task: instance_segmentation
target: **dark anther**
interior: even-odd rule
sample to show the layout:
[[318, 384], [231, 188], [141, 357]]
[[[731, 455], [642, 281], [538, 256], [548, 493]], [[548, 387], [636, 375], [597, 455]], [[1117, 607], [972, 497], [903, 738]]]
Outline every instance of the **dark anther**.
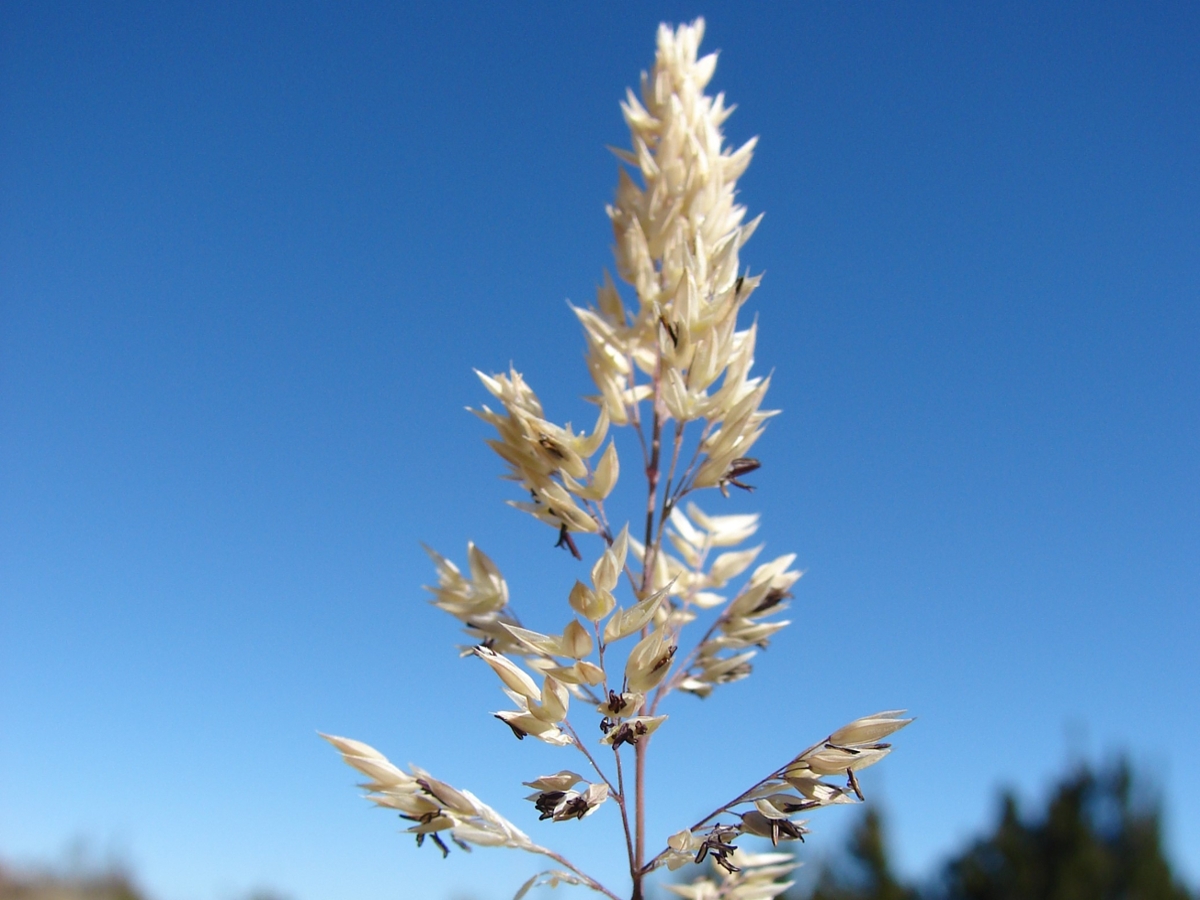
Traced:
[[738, 480], [742, 477], [762, 467], [760, 461], [754, 458], [743, 457], [732, 460], [729, 467], [721, 481], [720, 486], [723, 493], [728, 497], [727, 485], [731, 484], [747, 491], [753, 491], [755, 487]]
[[[419, 778], [415, 781], [429, 796], [440, 801], [441, 800], [436, 793], [427, 779]], [[426, 822], [430, 820], [431, 813], [425, 813], [421, 821]]]
[[737, 848], [732, 844], [732, 840], [739, 833], [737, 827], [716, 825], [709, 834], [705, 837], [695, 858], [697, 864], [701, 863], [707, 855], [712, 854], [716, 864], [731, 874], [738, 872], [739, 868], [733, 865], [728, 858]]
[[728, 873], [732, 874], [740, 871], [740, 868], [733, 865], [728, 859], [726, 855], [716, 856], [716, 864], [727, 871]]
[[608, 700], [605, 706], [606, 711], [614, 715], [619, 715], [628, 705], [628, 701], [620, 694], [610, 689], [608, 693]]
[[431, 833], [430, 836], [431, 840], [436, 844], [441, 851], [444, 859], [449, 855], [449, 849], [437, 833]]
[[678, 648], [672, 645], [664, 655], [657, 660], [651, 670], [652, 672], [656, 672], [665, 666], [669, 665]]
[[555, 809], [565, 796], [565, 791], [547, 791], [540, 794], [535, 801], [535, 809], [540, 813], [539, 820], [544, 820], [553, 818]]
[[643, 722], [639, 721], [634, 723], [623, 723], [616, 728], [611, 745], [615, 749], [626, 743], [636, 746], [639, 739], [647, 733], [647, 725]]
[[862, 752], [858, 749], [853, 747], [837, 745], [827, 741], [824, 745], [826, 749], [833, 749], [848, 753], [852, 755], [856, 755]]
[[527, 733], [511, 722], [507, 721], [497, 714], [495, 717], [506, 724], [512, 731], [518, 740], [523, 740]]
[[471, 846], [451, 833], [451, 839], [456, 845], [466, 852], [472, 852]]
[[545, 434], [540, 434], [538, 442], [540, 446], [556, 459], [561, 461], [566, 459], [566, 455], [552, 438]]
[[780, 840], [797, 840], [804, 841], [805, 829], [788, 819], [772, 819], [770, 821], [770, 836], [773, 846], [777, 846]]
[[[437, 809], [415, 817], [410, 815], [400, 814], [401, 818], [423, 824], [426, 824], [442, 814], [442, 809]], [[418, 781], [430, 796], [436, 797], [423, 782]]]
[[600, 730], [607, 735], [610, 730], [617, 724], [612, 718], [605, 716], [600, 723]]
[[739, 296], [744, 282], [744, 276], [738, 276], [735, 282], [735, 291], [734, 295], [735, 299]]
[[[442, 852], [444, 859], [449, 853], [449, 849], [436, 832], [429, 833], [419, 832], [414, 835], [418, 847], [422, 847], [426, 836], [430, 837]], [[418, 817], [404, 814], [400, 814], [400, 818], [410, 821], [426, 824], [442, 814], [442, 810], [438, 809], [424, 814]], [[458, 845], [463, 846], [457, 838], [453, 838]], [[463, 847], [469, 851], [469, 847]]]
[[730, 476], [740, 476], [756, 470], [761, 467], [760, 461], [754, 458], [747, 458], [743, 457], [732, 460], [729, 472]]
[[660, 315], [659, 323], [664, 327], [672, 341], [673, 346], [678, 347], [678, 333], [677, 328], [673, 326], [667, 321], [663, 315]]
[[782, 797], [772, 797], [770, 802], [781, 811], [789, 815], [816, 807], [821, 805], [820, 801], [801, 800], [798, 798], [794, 800], [789, 800]]
[[571, 818], [582, 819], [589, 809], [588, 801], [581, 795], [571, 799], [565, 803], [562, 811], [554, 817], [556, 821], [564, 821]]
[[848, 784], [860, 801], [866, 801], [856, 776], [852, 768], [847, 768]]
[[774, 607], [783, 601], [794, 596], [790, 592], [777, 588], [773, 588], [767, 592], [763, 599], [750, 613], [755, 614], [763, 612]]
[[559, 538], [555, 546], [556, 548], [561, 547], [566, 547], [577, 560], [582, 560], [582, 556], [569, 532], [567, 525], [565, 523], [560, 526]]

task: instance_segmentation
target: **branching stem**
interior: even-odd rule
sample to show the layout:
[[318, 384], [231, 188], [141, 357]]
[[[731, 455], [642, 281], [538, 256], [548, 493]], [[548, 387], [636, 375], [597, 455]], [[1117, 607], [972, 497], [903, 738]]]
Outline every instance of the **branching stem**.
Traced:
[[559, 853], [540, 846], [536, 845], [529, 848], [530, 852], [540, 854], [554, 860], [578, 876], [586, 886], [597, 892], [601, 893], [613, 900], [622, 900], [622, 898], [582, 871]]
[[[772, 780], [780, 779], [793, 762], [790, 761], [747, 789], [735, 798], [719, 807], [692, 825], [688, 830], [694, 832], [716, 817], [745, 801], [758, 789]], [[669, 848], [663, 848], [654, 858], [644, 865], [642, 872], [643, 876], [657, 867], [664, 856], [669, 852]]]
[[721, 625], [728, 617], [728, 611], [734, 601], [731, 601], [692, 648], [682, 662], [678, 664], [669, 678], [660, 686], [653, 699], [650, 709], [650, 715], [654, 715], [661, 700], [673, 690], [686, 677], [688, 671], [704, 645], [716, 632]]
[[636, 858], [626, 803], [624, 801], [624, 781], [619, 748], [614, 747], [613, 749], [621, 800], [619, 806], [626, 843], [631, 875], [635, 885], [640, 885], [640, 867]]
[[[661, 394], [662, 364], [660, 356], [655, 368], [653, 385], [650, 457], [646, 467], [647, 485], [647, 497], [644, 550], [641, 592], [644, 597], [651, 584], [659, 546], [655, 537], [655, 517], [659, 476], [663, 418], [661, 414]], [[635, 743], [635, 823], [632, 873], [634, 882], [632, 900], [642, 900], [642, 878], [644, 869], [645, 841], [645, 756], [649, 741], [645, 738]], [[644, 702], [639, 713], [644, 713], [646, 706]], [[661, 523], [657, 538], [661, 541]]]
[[623, 791], [619, 791], [612, 783], [593, 757], [568, 721], [564, 720], [563, 725], [573, 740], [574, 744], [587, 759], [595, 771], [609, 788], [610, 794], [624, 807], [624, 798]]

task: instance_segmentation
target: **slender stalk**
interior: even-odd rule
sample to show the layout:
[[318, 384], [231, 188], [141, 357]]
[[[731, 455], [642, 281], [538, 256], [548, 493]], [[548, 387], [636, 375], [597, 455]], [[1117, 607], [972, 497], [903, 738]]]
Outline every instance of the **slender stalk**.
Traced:
[[[660, 409], [661, 357], [657, 365], [653, 382], [651, 446], [650, 460], [647, 465], [647, 502], [643, 567], [641, 588], [644, 595], [651, 583], [658, 547], [655, 537], [655, 521], [663, 423]], [[642, 900], [642, 880], [645, 851], [645, 756], [649, 740], [643, 739], [635, 743], [635, 832], [633, 900]], [[643, 702], [640, 712], [644, 712], [647, 705]]]
[[600, 525], [600, 535], [610, 547], [614, 540], [610, 526], [607, 517], [603, 500], [585, 500], [584, 507], [592, 517]]
[[660, 523], [669, 515], [674, 505], [674, 498], [672, 494], [672, 484], [681, 453], [682, 441], [685, 424], [676, 420], [675, 426], [672, 455], [666, 480], [664, 484], [664, 499]]
[[601, 631], [597, 622], [592, 623], [598, 655], [598, 663], [600, 668], [604, 674], [604, 679], [602, 685], [605, 700], [607, 700], [609, 693], [609, 687], [604, 657], [605, 657], [606, 645], [603, 640]]
[[703, 456], [702, 449], [704, 442], [710, 435], [716, 422], [707, 419], [702, 431], [687, 467], [677, 483], [672, 500], [672, 504], [677, 504], [679, 500], [691, 490], [688, 483], [700, 460]]
[[623, 806], [624, 802], [623, 792], [619, 792], [606, 775], [595, 760], [568, 721], [564, 720], [562, 724], [573, 740], [575, 745], [583, 754], [596, 772], [608, 787], [611, 795]]
[[671, 692], [685, 676], [703, 646], [716, 632], [719, 628], [728, 618], [729, 610], [740, 595], [740, 591], [726, 606], [692, 648], [682, 662], [676, 666], [675, 670], [672, 674], [655, 693], [650, 709], [650, 714], [654, 715], [659, 703], [665, 696]]
[[646, 592], [651, 581], [657, 548], [654, 542], [654, 530], [661, 448], [661, 440], [662, 424], [659, 411], [658, 384], [656, 379], [650, 453], [650, 458], [646, 468], [648, 487], [644, 541], [645, 553], [641, 591]]
[[624, 801], [624, 781], [619, 748], [613, 749], [617, 773], [618, 784], [622, 799], [619, 804], [630, 867], [630, 873], [635, 886], [640, 884], [640, 866], [636, 858], [628, 816], [627, 807]]
[[642, 426], [640, 410], [640, 403], [636, 399], [636, 381], [637, 367], [632, 356], [628, 356], [628, 360], [630, 372], [629, 389], [630, 396], [634, 398], [627, 408], [629, 412], [628, 418], [636, 433], [642, 450], [644, 464], [649, 466], [649, 454]]
[[554, 860], [578, 876], [586, 886], [614, 900], [622, 900], [622, 898], [582, 871], [559, 853], [534, 844], [528, 851], [543, 855]]
[[641, 900], [642, 895], [641, 886], [642, 878], [645, 872], [643, 862], [645, 854], [645, 797], [644, 790], [645, 768], [645, 754], [649, 741], [649, 737], [644, 737], [635, 744], [635, 786], [636, 808], [636, 838], [635, 863], [636, 873], [634, 881], [634, 889], [633, 900]]

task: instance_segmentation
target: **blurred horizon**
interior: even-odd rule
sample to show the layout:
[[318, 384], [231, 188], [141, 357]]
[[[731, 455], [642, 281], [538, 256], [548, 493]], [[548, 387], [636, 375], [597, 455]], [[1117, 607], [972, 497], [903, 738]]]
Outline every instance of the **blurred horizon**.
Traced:
[[[467, 408], [488, 401], [472, 371], [521, 370], [554, 419], [592, 427], [582, 336], [563, 300], [588, 305], [611, 258], [607, 215], [626, 131], [617, 103], [653, 61], [655, 27], [706, 16], [705, 50], [721, 51], [711, 88], [738, 108], [725, 127], [731, 145], [760, 136], [738, 200], [765, 219], [741, 257], [764, 280], [742, 317], [759, 321], [756, 371], [773, 374], [755, 494], [697, 498], [708, 513], [761, 511], [766, 554], [797, 553], [793, 622], [758, 659], [754, 675], [701, 702], [679, 697], [653, 745], [649, 826], [665, 837], [831, 730], [872, 711], [905, 707], [919, 717], [862, 785], [889, 810], [898, 871], [919, 874], [989, 821], [998, 785], [1040, 797], [1069, 761], [1125, 753], [1163, 792], [1168, 853], [1190, 885], [1200, 885], [1198, 596], [1200, 589], [1200, 60], [1200, 7], [1182, 2], [756, 6], [667, 2], [628, 6], [364, 3], [8, 4], [0, 10], [0, 860], [54, 860], [79, 836], [118, 850], [156, 900], [218, 900], [266, 886], [296, 900], [417, 895], [509, 898], [538, 862], [484, 850], [442, 861], [357, 797], [356, 776], [315, 733], [353, 736], [469, 790], [600, 875], [620, 884], [620, 829], [609, 809], [581, 823], [539, 824], [519, 782], [569, 764], [551, 748], [519, 742], [489, 714], [505, 701], [484, 666], [456, 656], [457, 625], [426, 602], [433, 573], [421, 541], [461, 564], [470, 539], [496, 560], [529, 627], [560, 629], [579, 564], [555, 548], [549, 530], [503, 504], [517, 495]], [[831, 809], [814, 817], [812, 846], [837, 845], [852, 819]]]

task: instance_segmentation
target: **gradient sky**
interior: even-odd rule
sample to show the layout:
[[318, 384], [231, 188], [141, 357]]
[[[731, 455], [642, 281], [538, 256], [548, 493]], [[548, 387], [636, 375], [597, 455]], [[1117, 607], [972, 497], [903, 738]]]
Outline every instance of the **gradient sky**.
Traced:
[[[1200, 363], [1200, 7], [1189, 3], [988, 4], [289, 4], [4, 4], [0, 14], [0, 857], [20, 862], [57, 859], [75, 838], [126, 860], [159, 900], [227, 900], [269, 885], [295, 899], [509, 897], [538, 860], [486, 849], [442, 861], [356, 797], [355, 777], [314, 732], [353, 735], [468, 789], [605, 876], [619, 871], [615, 810], [569, 825], [539, 826], [518, 782], [569, 764], [564, 751], [518, 742], [487, 714], [505, 702], [490, 671], [455, 655], [456, 628], [419, 590], [433, 577], [420, 540], [459, 560], [473, 538], [501, 565], [527, 623], [557, 630], [579, 564], [552, 548], [550, 531], [502, 504], [515, 495], [466, 407], [487, 399], [471, 370], [519, 367], [555, 418], [591, 424], [580, 333], [563, 300], [587, 303], [611, 257], [607, 217], [617, 166], [604, 146], [628, 141], [616, 102], [651, 62], [656, 24], [708, 17], [706, 48], [722, 50], [714, 85], [739, 107], [726, 129], [733, 142], [762, 137], [739, 198], [766, 219], [742, 257], [766, 278], [746, 314], [759, 316], [758, 368], [775, 373], [768, 406], [783, 409], [756, 450], [765, 463], [754, 497], [702, 498], [708, 511], [762, 510], [767, 553], [795, 551], [804, 570], [791, 618], [753, 676], [701, 703], [682, 698], [654, 745], [651, 826], [665, 836], [853, 716], [904, 705], [921, 717], [863, 785], [888, 811], [902, 870], [921, 875], [994, 816], [996, 788], [1010, 783], [1032, 802], [1072, 760], [1129, 752], [1163, 797], [1171, 850], [1193, 884], [1200, 882]], [[833, 809], [816, 817], [812, 852], [833, 848], [850, 815]]]

